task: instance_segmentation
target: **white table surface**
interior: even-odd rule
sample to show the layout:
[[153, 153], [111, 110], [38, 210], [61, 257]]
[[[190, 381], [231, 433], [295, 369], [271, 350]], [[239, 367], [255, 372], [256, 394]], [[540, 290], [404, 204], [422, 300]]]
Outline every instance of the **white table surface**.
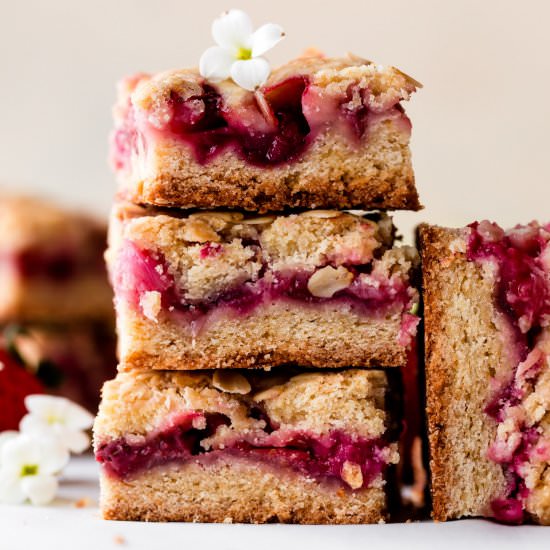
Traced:
[[[397, 548], [401, 550], [436, 548], [443, 550], [458, 548], [465, 550], [480, 548], [487, 550], [523, 550], [529, 548], [550, 549], [550, 528], [532, 526], [508, 527], [481, 520], [467, 520], [437, 524], [430, 522], [401, 524], [353, 526], [239, 525], [188, 524], [181, 523], [163, 524], [103, 521], [97, 507], [98, 495], [97, 468], [92, 457], [73, 458], [62, 480], [59, 496], [53, 504], [43, 507], [0, 505], [0, 550], [106, 550], [110, 549], [179, 550], [241, 550], [250, 548], [256, 550], [283, 549], [317, 550], [362, 549], [376, 548], [382, 550]], [[88, 498], [86, 507], [77, 507], [76, 503]]]

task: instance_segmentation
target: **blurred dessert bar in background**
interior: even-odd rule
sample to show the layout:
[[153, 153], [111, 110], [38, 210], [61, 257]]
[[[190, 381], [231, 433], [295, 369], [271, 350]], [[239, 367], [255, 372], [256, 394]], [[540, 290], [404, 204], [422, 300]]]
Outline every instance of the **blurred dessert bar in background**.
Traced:
[[73, 322], [77, 320], [103, 320], [112, 318], [112, 293], [107, 280], [103, 256], [106, 237], [106, 225], [89, 216], [69, 211], [39, 199], [9, 195], [0, 195], [0, 323], [15, 321]]

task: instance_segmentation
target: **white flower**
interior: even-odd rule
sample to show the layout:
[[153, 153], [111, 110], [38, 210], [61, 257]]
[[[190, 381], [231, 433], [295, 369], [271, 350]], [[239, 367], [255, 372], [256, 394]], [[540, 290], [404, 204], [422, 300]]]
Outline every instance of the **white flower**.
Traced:
[[199, 65], [200, 75], [212, 81], [220, 81], [231, 77], [235, 83], [245, 89], [253, 91], [266, 82], [270, 72], [270, 66], [267, 60], [261, 56], [276, 45], [284, 36], [284, 32], [279, 25], [268, 23], [253, 31], [252, 22], [247, 14], [239, 10], [230, 10], [215, 20], [212, 26], [212, 35], [217, 45], [207, 49], [201, 57]]
[[65, 467], [69, 458], [69, 453], [62, 443], [55, 439], [41, 438], [24, 434], [20, 434], [15, 436], [11, 435], [5, 439], [0, 450], [0, 501], [11, 504], [19, 504], [28, 499], [34, 504], [39, 505], [46, 504], [52, 500], [57, 492], [58, 484], [56, 475]]
[[90, 446], [90, 438], [84, 430], [91, 428], [93, 421], [93, 417], [87, 410], [65, 398], [46, 395], [30, 395], [25, 398], [25, 404], [29, 412], [21, 421], [19, 426], [22, 433], [44, 437], [53, 437], [74, 453], [81, 453]]

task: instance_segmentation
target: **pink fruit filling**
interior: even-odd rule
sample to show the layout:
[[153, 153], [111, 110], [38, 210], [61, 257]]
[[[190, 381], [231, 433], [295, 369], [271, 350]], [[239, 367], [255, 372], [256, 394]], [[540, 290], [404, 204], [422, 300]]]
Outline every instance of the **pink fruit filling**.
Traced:
[[243, 433], [221, 448], [211, 448], [207, 445], [203, 445], [203, 441], [214, 434], [220, 425], [229, 425], [229, 419], [222, 414], [194, 412], [181, 419], [176, 425], [136, 442], [121, 438], [100, 444], [96, 450], [96, 458], [108, 474], [123, 479], [155, 467], [173, 463], [181, 464], [193, 459], [214, 460], [220, 457], [246, 459], [279, 468], [289, 468], [300, 474], [323, 481], [336, 481], [343, 484], [342, 475], [344, 464], [349, 462], [360, 466], [363, 478], [362, 488], [366, 488], [385, 471], [388, 461], [386, 450], [388, 445], [382, 438], [370, 439], [352, 436], [340, 430], [335, 430], [323, 435], [311, 434], [301, 431], [279, 430], [270, 425], [267, 418], [267, 428], [261, 432]]
[[39, 249], [29, 249], [13, 254], [5, 254], [0, 259], [4, 264], [9, 264], [16, 273], [26, 279], [46, 279], [55, 283], [63, 283], [78, 276], [89, 273], [105, 273], [105, 268], [103, 257], [104, 244], [99, 248], [91, 250], [86, 255], [71, 249], [62, 249], [47, 251]]
[[[508, 321], [514, 337], [510, 343], [513, 355], [517, 360], [516, 367], [508, 380], [503, 383], [494, 382], [499, 387], [485, 408], [485, 412], [499, 424], [504, 423], [513, 413], [514, 408], [522, 402], [540, 374], [543, 364], [543, 355], [536, 345], [542, 329], [548, 325], [550, 318], [550, 290], [548, 269], [549, 251], [547, 244], [550, 239], [549, 228], [533, 222], [526, 226], [517, 226], [506, 233], [498, 225], [484, 221], [470, 225], [471, 230], [468, 242], [467, 258], [482, 265], [490, 261], [496, 268], [495, 304]], [[509, 523], [520, 523], [524, 521], [524, 504], [529, 492], [522, 474], [523, 468], [536, 450], [541, 431], [539, 426], [526, 426], [524, 421], [519, 423], [520, 437], [515, 439], [513, 445], [496, 440], [489, 452], [489, 458], [502, 465], [508, 483], [507, 494], [491, 503], [495, 519]]]
[[[337, 292], [331, 298], [322, 298], [312, 295], [308, 289], [308, 281], [313, 273], [302, 271], [275, 272], [266, 267], [257, 279], [240, 283], [204, 300], [190, 300], [185, 297], [184, 290], [178, 287], [162, 254], [142, 249], [132, 242], [127, 240], [119, 256], [115, 269], [114, 284], [117, 301], [121, 300], [140, 310], [142, 297], [146, 292], [155, 291], [160, 293], [162, 310], [166, 314], [190, 322], [202, 318], [217, 308], [229, 308], [236, 314], [247, 315], [263, 304], [268, 304], [278, 300], [286, 300], [314, 306], [328, 304], [347, 306], [358, 314], [374, 317], [382, 317], [389, 314], [402, 313], [402, 329], [398, 340], [407, 347], [415, 333], [418, 317], [404, 312], [411, 309], [416, 299], [416, 292], [405, 279], [396, 274], [389, 278], [371, 278], [366, 282], [360, 277], [361, 271], [368, 270], [369, 266], [346, 266], [354, 275], [354, 279], [348, 287]], [[200, 256], [209, 257], [220, 253], [220, 244], [205, 244]]]
[[398, 120], [406, 132], [410, 132], [410, 123], [397, 100], [388, 101], [386, 105], [372, 104], [368, 91], [351, 85], [345, 94], [336, 97], [310, 84], [308, 77], [297, 75], [247, 95], [238, 106], [226, 104], [222, 95], [213, 85], [204, 83], [201, 93], [184, 99], [173, 91], [166, 104], [159, 108], [159, 114], [136, 111], [129, 100], [123, 119], [116, 129], [112, 138], [112, 162], [115, 170], [128, 170], [132, 153], [137, 153], [138, 142], [145, 144], [160, 137], [178, 140], [189, 146], [197, 163], [205, 164], [227, 149], [231, 149], [242, 160], [256, 166], [264, 167], [290, 163], [299, 159], [319, 133], [327, 128], [336, 126], [353, 143], [359, 143], [368, 133], [369, 126], [382, 118]]

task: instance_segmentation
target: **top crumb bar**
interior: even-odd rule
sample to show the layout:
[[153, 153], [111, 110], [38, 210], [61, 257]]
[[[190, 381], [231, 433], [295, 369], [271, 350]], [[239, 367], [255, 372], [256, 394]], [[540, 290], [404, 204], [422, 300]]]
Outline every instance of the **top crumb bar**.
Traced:
[[114, 108], [115, 128], [112, 136], [111, 161], [119, 180], [122, 198], [138, 203], [184, 208], [236, 208], [260, 212], [281, 211], [289, 208], [420, 209], [411, 162], [409, 143], [411, 124], [401, 105], [419, 87], [419, 83], [393, 67], [384, 67], [351, 55], [345, 58], [305, 57], [296, 59], [274, 70], [265, 85], [254, 92], [248, 91], [227, 80], [215, 84], [202, 78], [196, 69], [174, 70], [154, 75], [139, 74], [124, 80], [119, 87], [118, 101]]

